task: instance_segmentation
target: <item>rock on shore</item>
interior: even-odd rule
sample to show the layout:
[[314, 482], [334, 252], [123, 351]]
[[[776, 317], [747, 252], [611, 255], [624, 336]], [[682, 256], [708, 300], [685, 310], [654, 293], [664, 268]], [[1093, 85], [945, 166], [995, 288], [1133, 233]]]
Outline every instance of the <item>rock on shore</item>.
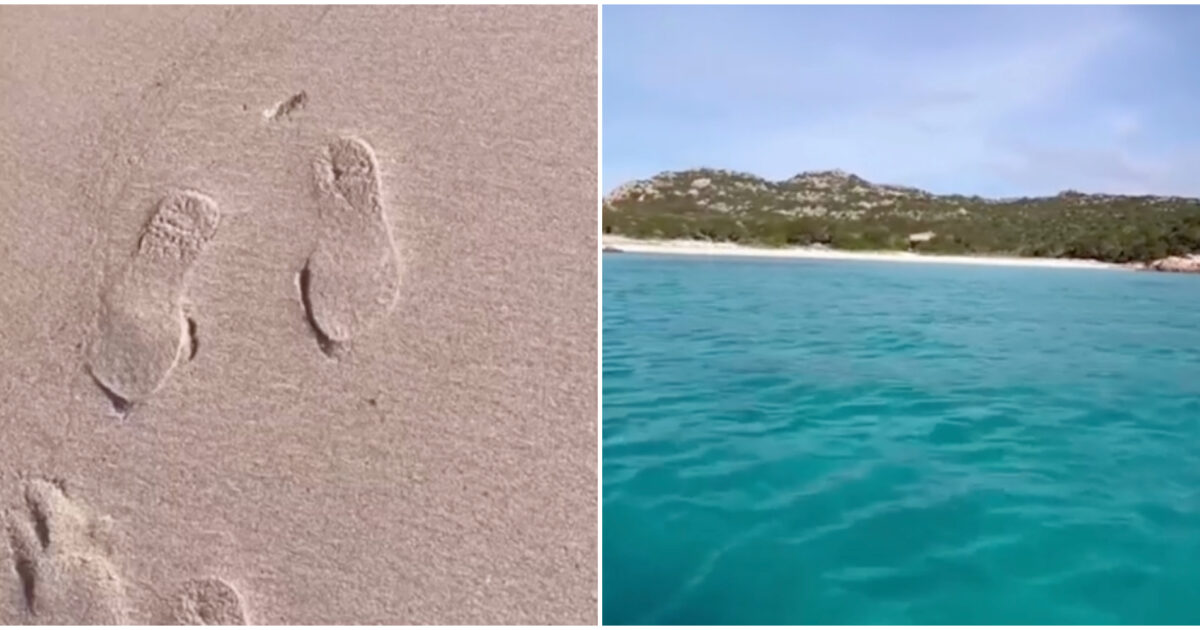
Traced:
[[1137, 268], [1150, 271], [1172, 272], [1179, 273], [1200, 273], [1200, 255], [1190, 255], [1188, 256], [1172, 256], [1137, 265]]

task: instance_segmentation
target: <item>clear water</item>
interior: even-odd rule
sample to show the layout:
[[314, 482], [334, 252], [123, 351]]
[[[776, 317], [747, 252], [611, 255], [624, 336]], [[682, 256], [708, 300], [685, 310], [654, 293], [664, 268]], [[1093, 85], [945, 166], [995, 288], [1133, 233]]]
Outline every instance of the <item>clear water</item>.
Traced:
[[921, 623], [1200, 623], [1200, 277], [1128, 272], [835, 262], [675, 258], [616, 254], [603, 259], [603, 622], [608, 623]]

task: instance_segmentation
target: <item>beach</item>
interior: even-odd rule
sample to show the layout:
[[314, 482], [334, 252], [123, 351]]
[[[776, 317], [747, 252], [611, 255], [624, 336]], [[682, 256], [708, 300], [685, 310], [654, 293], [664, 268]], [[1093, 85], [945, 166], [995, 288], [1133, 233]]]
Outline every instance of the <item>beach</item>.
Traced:
[[0, 507], [7, 537], [0, 545], [0, 623], [501, 624], [594, 624], [597, 617], [596, 7], [179, 6], [7, 7], [0, 8], [0, 95], [0, 409]]
[[1130, 270], [1128, 266], [1092, 260], [1021, 257], [942, 255], [929, 255], [910, 252], [871, 252], [845, 251], [814, 247], [791, 247], [775, 248], [695, 240], [645, 240], [604, 234], [602, 241], [603, 247], [631, 253], [704, 256], [724, 256], [793, 259], [867, 261], [875, 262], [1003, 266], [1109, 270]]

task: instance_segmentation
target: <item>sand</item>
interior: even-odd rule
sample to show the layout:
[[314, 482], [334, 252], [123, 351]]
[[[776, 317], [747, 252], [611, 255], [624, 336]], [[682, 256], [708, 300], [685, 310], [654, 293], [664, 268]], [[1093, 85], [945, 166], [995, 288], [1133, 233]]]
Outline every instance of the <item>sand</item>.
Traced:
[[611, 247], [630, 253], [681, 255], [756, 257], [792, 259], [847, 260], [892, 263], [917, 263], [1002, 266], [1112, 270], [1130, 270], [1128, 266], [1092, 260], [988, 256], [928, 255], [905, 252], [867, 252], [847, 251], [810, 247], [767, 248], [726, 243], [690, 240], [645, 240], [609, 235], [605, 235], [602, 240], [604, 247]]
[[592, 7], [2, 7], [0, 13], [0, 405], [0, 499], [6, 532], [0, 548], [0, 622], [339, 624], [593, 624], [597, 617], [596, 8]]

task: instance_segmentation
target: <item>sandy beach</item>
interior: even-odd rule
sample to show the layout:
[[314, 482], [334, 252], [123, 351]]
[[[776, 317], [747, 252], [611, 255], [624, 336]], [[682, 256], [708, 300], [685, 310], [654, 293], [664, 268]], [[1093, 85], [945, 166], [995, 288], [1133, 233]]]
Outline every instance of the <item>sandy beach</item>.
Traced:
[[748, 246], [736, 244], [690, 240], [645, 240], [609, 235], [602, 237], [602, 246], [630, 253], [705, 256], [760, 257], [767, 258], [872, 261], [876, 262], [1005, 266], [1111, 270], [1129, 270], [1126, 266], [1092, 260], [1018, 257], [934, 255], [925, 255], [908, 252], [857, 252], [808, 247], [769, 248]]
[[596, 7], [188, 7], [6, 7], [0, 8], [0, 147], [0, 500], [6, 537], [0, 547], [0, 623], [503, 624], [595, 624], [597, 617]]

